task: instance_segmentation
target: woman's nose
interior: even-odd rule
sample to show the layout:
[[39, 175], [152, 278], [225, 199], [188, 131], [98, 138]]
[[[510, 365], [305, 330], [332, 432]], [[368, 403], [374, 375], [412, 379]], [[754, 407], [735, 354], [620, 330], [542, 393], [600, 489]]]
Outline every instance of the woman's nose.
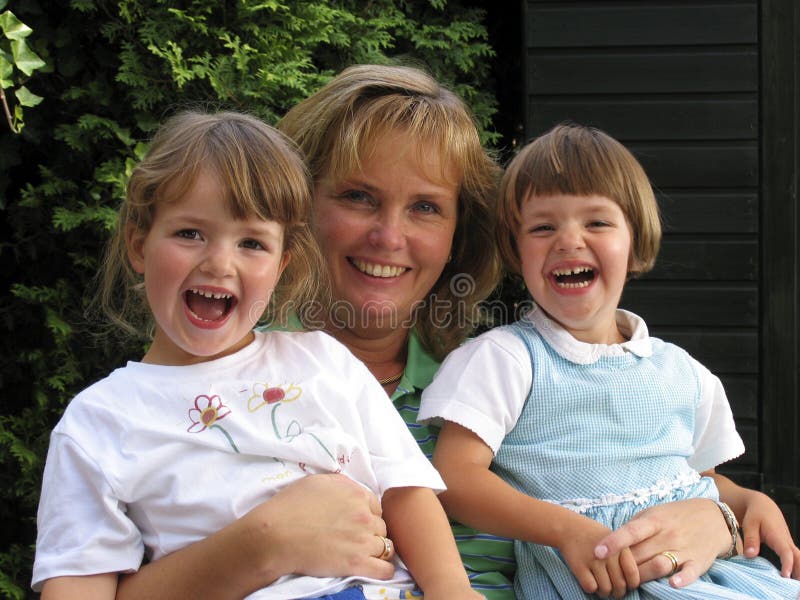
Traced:
[[368, 240], [370, 244], [377, 248], [393, 251], [401, 249], [405, 246], [406, 240], [405, 222], [402, 214], [388, 213], [387, 214], [379, 215], [368, 235]]

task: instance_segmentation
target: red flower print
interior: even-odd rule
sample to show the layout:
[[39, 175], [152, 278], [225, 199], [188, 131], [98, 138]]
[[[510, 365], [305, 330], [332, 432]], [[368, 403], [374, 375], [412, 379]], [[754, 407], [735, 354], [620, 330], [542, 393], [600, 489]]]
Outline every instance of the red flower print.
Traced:
[[285, 396], [285, 393], [283, 389], [279, 387], [270, 387], [265, 390], [262, 394], [264, 400], [267, 404], [271, 404], [283, 400]]
[[205, 395], [200, 395], [195, 398], [194, 407], [188, 411], [189, 417], [192, 422], [187, 431], [197, 433], [204, 431], [205, 429], [213, 426], [215, 422], [230, 414], [230, 409], [222, 403], [222, 401], [218, 395], [209, 396]]

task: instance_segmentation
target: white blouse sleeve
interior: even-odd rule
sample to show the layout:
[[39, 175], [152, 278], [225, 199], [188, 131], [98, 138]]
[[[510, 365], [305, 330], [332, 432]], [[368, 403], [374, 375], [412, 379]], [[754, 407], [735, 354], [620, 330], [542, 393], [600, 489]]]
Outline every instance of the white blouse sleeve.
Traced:
[[720, 380], [701, 364], [692, 358], [692, 363], [697, 373], [701, 388], [701, 397], [695, 413], [695, 428], [693, 441], [694, 453], [689, 459], [689, 464], [699, 472], [710, 469], [735, 458], [744, 453], [744, 444], [736, 429], [732, 412], [724, 389]]
[[523, 341], [510, 331], [503, 329], [494, 329], [472, 340], [450, 353], [441, 366], [433, 381], [423, 393], [418, 421], [438, 423], [445, 421], [453, 422], [471, 430], [486, 443], [495, 455], [504, 437], [514, 428], [531, 389], [532, 381], [532, 370], [528, 351]]

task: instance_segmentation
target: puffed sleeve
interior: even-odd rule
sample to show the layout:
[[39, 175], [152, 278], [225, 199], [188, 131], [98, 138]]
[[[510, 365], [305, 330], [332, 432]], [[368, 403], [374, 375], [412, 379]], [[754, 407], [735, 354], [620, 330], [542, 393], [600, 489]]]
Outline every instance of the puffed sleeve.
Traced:
[[692, 362], [700, 381], [701, 395], [695, 414], [695, 429], [693, 441], [694, 453], [689, 459], [689, 464], [699, 472], [715, 467], [741, 455], [745, 450], [743, 442], [737, 431], [731, 409], [721, 381], [699, 362], [692, 358]]
[[450, 353], [443, 363], [430, 386], [424, 391], [418, 418], [420, 422], [434, 422], [449, 421], [470, 429], [496, 453], [502, 441], [515, 425], [530, 391], [532, 383], [532, 369], [527, 349], [521, 339], [509, 331], [502, 329], [494, 329], [472, 340]]

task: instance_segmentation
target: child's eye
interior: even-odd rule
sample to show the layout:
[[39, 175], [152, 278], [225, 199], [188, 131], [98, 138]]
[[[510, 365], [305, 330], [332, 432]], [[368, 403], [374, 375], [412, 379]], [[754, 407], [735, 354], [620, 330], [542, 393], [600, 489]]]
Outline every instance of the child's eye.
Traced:
[[241, 242], [241, 246], [246, 249], [251, 250], [261, 250], [265, 249], [263, 245], [258, 241], [253, 239], [246, 239]]
[[598, 220], [594, 220], [589, 223], [589, 227], [596, 228], [609, 227], [610, 223], [606, 221]]
[[537, 225], [534, 225], [530, 227], [528, 231], [531, 233], [545, 233], [549, 232], [554, 231], [554, 226], [547, 224], [541, 224]]
[[186, 239], [193, 240], [197, 240], [201, 239], [201, 235], [199, 231], [195, 229], [184, 229], [179, 231], [175, 234], [179, 237]]

